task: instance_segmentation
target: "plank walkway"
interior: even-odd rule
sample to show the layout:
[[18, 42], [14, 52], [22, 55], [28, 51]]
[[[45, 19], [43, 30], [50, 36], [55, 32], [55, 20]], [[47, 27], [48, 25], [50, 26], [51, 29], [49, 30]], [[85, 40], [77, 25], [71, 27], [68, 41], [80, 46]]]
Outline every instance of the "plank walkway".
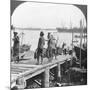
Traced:
[[20, 63], [16, 64], [15, 63], [11, 63], [11, 85], [14, 83], [16, 83], [16, 80], [22, 78], [24, 78], [25, 82], [28, 78], [29, 79], [37, 75], [42, 73], [43, 71], [44, 73], [48, 66], [49, 69], [51, 69], [57, 66], [57, 64], [61, 64], [60, 65], [64, 63], [66, 59], [67, 60], [70, 60], [71, 58], [71, 56], [69, 55], [64, 56], [66, 55], [59, 55], [61, 56], [57, 56], [57, 60], [53, 59], [52, 62], [45, 62], [41, 65], [35, 65], [35, 62], [32, 66], [29, 61], [32, 61], [30, 60], [29, 60], [25, 62], [24, 60], [24, 63]]

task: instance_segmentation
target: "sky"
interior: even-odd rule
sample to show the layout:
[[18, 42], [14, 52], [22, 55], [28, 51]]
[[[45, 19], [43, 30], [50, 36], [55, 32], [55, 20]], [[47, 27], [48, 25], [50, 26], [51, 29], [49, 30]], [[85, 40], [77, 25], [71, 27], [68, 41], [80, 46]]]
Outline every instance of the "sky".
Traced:
[[74, 27], [80, 27], [80, 21], [82, 18], [83, 22], [83, 26], [86, 27], [86, 22], [84, 14], [82, 13], [80, 9], [73, 5], [59, 4], [42, 3], [41, 3], [26, 2], [22, 4], [17, 7], [12, 15], [12, 22], [11, 20], [12, 25], [14, 25], [16, 27], [29, 28], [27, 27], [38, 28], [49, 28], [64, 27], [70, 28], [71, 26]]
[[[86, 27], [86, 22], [85, 17], [81, 11], [81, 10], [76, 7], [77, 6], [62, 4], [57, 4], [43, 3], [39, 3], [28, 2], [24, 3], [18, 6], [15, 10], [13, 14], [12, 13], [11, 23], [14, 27], [27, 28], [42, 28], [42, 29], [44, 32], [45, 36], [44, 36], [46, 40], [47, 38], [48, 31], [49, 32], [57, 32], [57, 30], [43, 30], [43, 29], [52, 28], [52, 29], [56, 29], [58, 27], [64, 27], [71, 28], [75, 27], [79, 28], [80, 26], [80, 20], [83, 20], [83, 26]], [[35, 51], [36, 47], [37, 49], [38, 42], [40, 31], [32, 30], [28, 31], [30, 30], [19, 30], [17, 29], [18, 34], [19, 34], [23, 32], [24, 33], [23, 40], [22, 39], [22, 35], [20, 38], [20, 43], [31, 45], [31, 50]], [[58, 45], [60, 45], [64, 42], [68, 44], [66, 45], [70, 45], [72, 41], [72, 34], [62, 33], [58, 33], [60, 34], [56, 36], [56, 40], [59, 36], [59, 41]], [[47, 48], [47, 41], [45, 44], [45, 48]], [[12, 33], [12, 39], [13, 37], [13, 31]], [[12, 42], [12, 47], [13, 45], [13, 40]]]

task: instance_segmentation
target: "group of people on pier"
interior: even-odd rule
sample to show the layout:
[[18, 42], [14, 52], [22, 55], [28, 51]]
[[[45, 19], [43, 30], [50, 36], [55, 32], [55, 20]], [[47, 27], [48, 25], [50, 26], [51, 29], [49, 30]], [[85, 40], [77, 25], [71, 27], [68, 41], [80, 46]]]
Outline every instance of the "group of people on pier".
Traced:
[[[44, 34], [41, 30], [39, 39], [38, 43], [37, 52], [37, 61], [39, 65], [40, 63], [40, 58], [41, 60], [41, 65], [43, 62], [43, 58], [45, 53], [46, 53], [46, 55], [50, 62], [52, 60], [55, 55], [55, 60], [56, 58], [56, 53], [57, 41], [51, 33], [48, 33], [47, 38], [48, 38], [46, 41], [44, 37]], [[47, 49], [45, 52], [44, 49], [45, 41], [47, 42]]]
[[[53, 61], [52, 60], [54, 56], [56, 60], [57, 51], [59, 50], [59, 47], [57, 47], [58, 40], [56, 40], [52, 33], [48, 32], [47, 39], [47, 41], [44, 37], [44, 32], [42, 31], [41, 30], [40, 35], [38, 42], [37, 48], [34, 54], [34, 58], [37, 59], [37, 64], [42, 64], [43, 62], [43, 58], [46, 57], [47, 57], [49, 61]], [[13, 41], [14, 41], [13, 48], [12, 50], [13, 54], [12, 56], [14, 56], [12, 57], [16, 59], [13, 61], [18, 62], [19, 62], [19, 55], [20, 51], [19, 53], [20, 48], [19, 50], [20, 46], [20, 42], [19, 37], [17, 32], [14, 32], [14, 36]], [[47, 43], [47, 48], [46, 49], [44, 48], [45, 44], [46, 41]], [[63, 43], [62, 48], [64, 48], [65, 47], [65, 43]]]

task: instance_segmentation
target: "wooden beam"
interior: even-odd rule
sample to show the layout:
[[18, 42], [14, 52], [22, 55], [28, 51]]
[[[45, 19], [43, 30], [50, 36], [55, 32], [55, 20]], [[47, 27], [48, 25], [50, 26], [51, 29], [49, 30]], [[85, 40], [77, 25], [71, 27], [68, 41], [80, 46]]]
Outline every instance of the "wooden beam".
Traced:
[[14, 70], [19, 70], [23, 71], [30, 70], [30, 68], [25, 68], [21, 67], [17, 68], [19, 67], [13, 67], [12, 66], [11, 71]]
[[43, 66], [41, 65], [36, 65], [24, 64], [11, 64], [11, 67], [22, 67], [31, 68], [35, 68]]
[[35, 84], [36, 82], [40, 87], [41, 85], [41, 84], [38, 80], [34, 80]]

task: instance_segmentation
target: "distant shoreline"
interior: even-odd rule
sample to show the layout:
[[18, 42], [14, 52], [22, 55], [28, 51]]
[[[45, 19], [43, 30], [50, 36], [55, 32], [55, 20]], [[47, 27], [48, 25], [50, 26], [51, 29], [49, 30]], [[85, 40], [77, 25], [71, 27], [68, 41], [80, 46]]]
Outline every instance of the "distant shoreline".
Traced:
[[[64, 32], [62, 33], [66, 32], [64, 33], [68, 32], [66, 33], [73, 33], [71, 32], [76, 33], [81, 33], [82, 32], [82, 29], [81, 28], [77, 29], [79, 28], [67, 29], [57, 28], [58, 33], [59, 32]], [[87, 29], [85, 29], [87, 28], [83, 29], [83, 32], [86, 33], [87, 33]]]
[[73, 33], [71, 32], [76, 33], [81, 33], [83, 29], [84, 34], [85, 33], [87, 33], [87, 28], [81, 29], [83, 28], [74, 28], [70, 29], [66, 28], [53, 28], [55, 29], [51, 28], [44, 29], [40, 28], [19, 28], [17, 27], [14, 29], [19, 30], [33, 30], [37, 31], [41, 30], [39, 31], [43, 30], [41, 31], [45, 30], [43, 31], [47, 30], [46, 31], [50, 30], [51, 31], [55, 31], [56, 30], [57, 32], [61, 32], [65, 33], [63, 32], [68, 33]]

